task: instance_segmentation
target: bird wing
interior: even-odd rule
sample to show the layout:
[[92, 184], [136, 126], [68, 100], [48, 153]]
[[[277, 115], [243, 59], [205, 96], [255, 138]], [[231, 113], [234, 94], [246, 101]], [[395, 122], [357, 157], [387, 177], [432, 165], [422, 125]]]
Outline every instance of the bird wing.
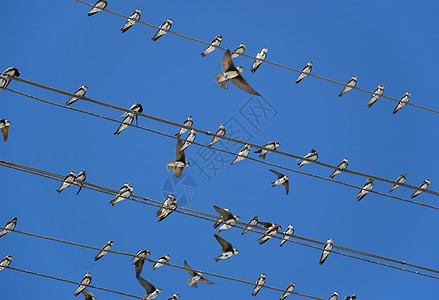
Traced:
[[285, 175], [281, 173], [271, 169], [269, 169], [270, 171], [277, 175], [278, 179], [279, 179], [285, 176]]
[[3, 126], [5, 127], [0, 128], [2, 134], [5, 142], [7, 141], [9, 133], [9, 126]]
[[228, 220], [229, 219], [234, 218], [233, 214], [219, 207], [214, 205], [215, 206], [213, 206], [216, 211], [222, 216], [224, 220]]
[[184, 265], [186, 269], [190, 276], [191, 274], [192, 278], [194, 276], [197, 274], [194, 270], [191, 269], [186, 260], [184, 261]]
[[215, 237], [222, 247], [222, 251], [224, 252], [233, 251], [233, 247], [231, 243], [216, 234], [214, 234]]
[[253, 89], [242, 75], [239, 75], [234, 78], [230, 79], [230, 82], [237, 87], [243, 91], [247, 93], [259, 96], [261, 95]]
[[83, 296], [84, 294], [85, 300], [92, 300], [94, 296], [91, 292], [86, 289], [85, 288], [82, 292]]
[[283, 184], [285, 188], [287, 196], [289, 192], [289, 181], [288, 180], [283, 183]]
[[230, 50], [227, 50], [224, 55], [222, 59], [222, 69], [224, 73], [228, 71], [235, 70], [236, 70], [236, 68], [234, 64], [233, 59], [232, 59]]
[[201, 282], [205, 284], [213, 284], [215, 283], [208, 280], [203, 277], [202, 277], [198, 280]]
[[146, 291], [146, 292], [148, 295], [155, 291], [156, 290], [155, 286], [145, 279], [139, 276], [137, 278], [139, 282]]
[[260, 221], [260, 222], [257, 223], [260, 224], [266, 228], [268, 228], [272, 226], [274, 224], [270, 222], [264, 222]]
[[185, 155], [184, 150], [182, 151], [179, 150], [183, 147], [182, 140], [180, 139], [178, 139], [176, 146], [175, 162], [176, 161], [180, 161], [185, 162]]
[[143, 269], [144, 264], [144, 260], [143, 259], [139, 259], [141, 260], [138, 260], [135, 264], [136, 277], [139, 277]]

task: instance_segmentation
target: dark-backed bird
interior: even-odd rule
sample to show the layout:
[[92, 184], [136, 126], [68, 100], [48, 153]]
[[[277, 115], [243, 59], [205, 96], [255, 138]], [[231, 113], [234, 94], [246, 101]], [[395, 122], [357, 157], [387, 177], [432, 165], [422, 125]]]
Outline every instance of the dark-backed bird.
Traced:
[[374, 181], [373, 178], [368, 178], [367, 180], [360, 191], [356, 196], [355, 198], [359, 201], [366, 195], [371, 191], [374, 185]]
[[337, 167], [329, 177], [332, 179], [333, 178], [338, 174], [340, 173], [347, 168], [349, 159], [347, 158], [345, 158]]
[[[313, 161], [317, 161], [318, 157], [318, 151], [314, 149], [312, 149], [310, 153], [309, 153], [303, 158]], [[299, 167], [301, 167], [305, 165], [306, 164], [311, 163], [310, 161], [304, 160], [302, 162], [298, 163]], [[300, 159], [297, 159], [297, 161], [300, 161]]]
[[243, 54], [244, 54], [246, 46], [246, 43], [242, 43], [232, 52], [231, 56], [232, 58], [233, 59]]
[[339, 295], [339, 293], [338, 292], [334, 292], [328, 299], [329, 300], [337, 300]]
[[120, 189], [118, 193], [114, 199], [109, 202], [112, 206], [121, 201], [130, 197], [133, 191], [134, 187], [129, 185], [129, 183], [125, 183]]
[[262, 63], [266, 58], [268, 50], [268, 48], [264, 48], [259, 52], [258, 52], [255, 60], [253, 64], [252, 63], [251, 71], [252, 73], [256, 72], [258, 68], [259, 68]]
[[231, 165], [244, 159], [247, 158], [247, 157], [250, 152], [251, 146], [247, 144], [241, 149], [241, 150], [237, 156], [231, 163]]
[[18, 220], [17, 217], [13, 217], [10, 221], [8, 221], [0, 233], [0, 237], [4, 236], [5, 235], [9, 232], [13, 230], [14, 230], [15, 226], [16, 228], [17, 220]]
[[82, 171], [78, 173], [74, 181], [75, 182], [79, 184], [79, 186], [78, 190], [76, 194], [78, 195], [81, 190], [86, 179], [86, 171]]
[[215, 237], [219, 244], [221, 245], [223, 253], [219, 256], [215, 258], [216, 263], [217, 262], [220, 260], [228, 258], [234, 255], [239, 253], [239, 251], [238, 250], [233, 248], [232, 244], [220, 236], [216, 234], [214, 234]]
[[291, 295], [291, 293], [293, 293], [295, 289], [295, 283], [293, 282], [291, 282], [286, 289], [284, 293], [281, 297], [280, 300], [284, 300], [287, 296]]
[[150, 255], [150, 251], [143, 249], [144, 250], [139, 250], [136, 255], [133, 259], [133, 261], [132, 265], [136, 266], [135, 267], [136, 275], [137, 278], [140, 275], [143, 269], [144, 264], [146, 256], [149, 255]]
[[86, 86], [81, 86], [75, 91], [74, 95], [79, 96], [79, 97], [75, 97], [73, 96], [66, 102], [66, 106], [68, 106], [74, 103], [75, 102], [80, 99], [80, 97], [84, 97], [88, 89], [88, 87]]
[[333, 248], [333, 239], [331, 238], [327, 240], [324, 246], [323, 250], [319, 263], [322, 265], [325, 261], [328, 256], [332, 250]]
[[282, 227], [278, 224], [269, 222], [259, 222], [259, 224], [263, 225], [266, 230], [264, 234], [258, 239], [260, 245], [263, 244], [277, 234], [278, 230], [282, 229], [280, 228]]
[[224, 125], [220, 125], [218, 129], [215, 134], [218, 135], [216, 136], [214, 136], [210, 144], [209, 143], [209, 147], [210, 147], [220, 140], [222, 138], [220, 137], [217, 136], [224, 136], [226, 133], [226, 131]]
[[114, 242], [110, 240], [110, 241], [107, 242], [99, 253], [95, 256], [94, 260], [96, 261], [103, 257], [104, 255], [108, 253], [109, 250], [111, 250], [111, 248]]
[[74, 292], [74, 296], [77, 296], [91, 283], [92, 279], [90, 272], [87, 272], [85, 276], [84, 276], [79, 284], [79, 285], [75, 293]]
[[285, 242], [292, 236], [293, 236], [294, 232], [294, 229], [292, 225], [288, 225], [287, 229], [284, 233], [284, 235], [280, 244], [281, 248]]
[[160, 37], [164, 35], [171, 29], [173, 22], [173, 20], [172, 19], [168, 19], [158, 28], [160, 28], [157, 32], [152, 38], [153, 41], [155, 41], [160, 38]]
[[133, 26], [136, 22], [140, 20], [142, 10], [138, 9], [134, 11], [128, 19], [121, 30], [123, 34], [125, 32]]
[[267, 143], [262, 147], [267, 148], [265, 149], [258, 149], [253, 152], [256, 153], [260, 153], [259, 157], [263, 157], [261, 158], [265, 159], [267, 153], [276, 150], [280, 145], [281, 144], [275, 141], [271, 141]]
[[242, 233], [241, 232], [242, 236], [244, 234], [255, 227], [258, 223], [258, 216], [254, 216], [248, 223], [246, 227]]
[[353, 76], [348, 82], [342, 91], [339, 95], [339, 97], [343, 96], [346, 93], [355, 87], [357, 83], [357, 76]]
[[427, 179], [423, 181], [417, 189], [411, 196], [411, 198], [413, 198], [417, 196], [424, 191], [427, 190], [428, 187], [431, 181], [428, 179]]
[[10, 127], [11, 123], [10, 121], [4, 119], [0, 119], [0, 130], [2, 134], [5, 143], [6, 142], [7, 142], [9, 134]]
[[199, 287], [197, 285], [197, 283], [198, 281], [205, 284], [214, 284], [214, 283], [206, 279], [202, 276], [202, 273], [200, 273], [192, 269], [191, 269], [186, 260], [184, 261], [184, 265], [187, 271], [192, 277], [191, 279], [187, 279], [186, 282], [186, 283], [195, 288]]
[[252, 293], [252, 296], [256, 296], [261, 288], [262, 288], [265, 283], [266, 279], [266, 274], [261, 274], [258, 279], [256, 283], [256, 285]]
[[383, 93], [384, 91], [384, 85], [382, 84], [380, 84], [375, 90], [370, 100], [367, 104], [368, 107], [370, 108], [378, 99]]
[[192, 129], [185, 139], [184, 143], [180, 149], [180, 152], [184, 151], [188, 146], [192, 144], [193, 141], [195, 140], [196, 136], [195, 130]]
[[399, 101], [399, 102], [395, 108], [393, 112], [394, 115], [397, 112], [404, 106], [409, 102], [409, 99], [411, 95], [411, 92], [408, 92], [404, 94]]
[[57, 190], [58, 193], [61, 193], [61, 191], [68, 187], [72, 186], [76, 177], [76, 171], [71, 171], [64, 179], [61, 185]]
[[169, 262], [169, 261], [171, 257], [170, 255], [166, 255], [161, 257], [154, 263], [154, 264], [152, 268], [152, 270], [154, 270], [160, 267]]
[[0, 271], [7, 267], [11, 264], [13, 256], [12, 255], [8, 255], [0, 261]]
[[130, 112], [128, 112], [120, 125], [114, 134], [114, 135], [118, 135], [125, 129], [131, 125], [134, 119], [134, 115]]
[[156, 289], [154, 285], [145, 279], [140, 276], [137, 277], [137, 278], [142, 287], [144, 288], [147, 294], [147, 295], [142, 296], [142, 300], [151, 300], [155, 298], [161, 293], [161, 289]]
[[174, 195], [173, 194], [169, 194], [165, 199], [162, 205], [156, 215], [159, 219], [158, 222], [162, 221], [164, 219], [174, 211], [177, 207], [177, 201]]
[[174, 169], [173, 174], [178, 178], [181, 176], [184, 169], [184, 167], [190, 166], [190, 163], [185, 161], [185, 153], [184, 151], [180, 151], [182, 147], [183, 143], [179, 138], [177, 141], [175, 159], [171, 161], [167, 164], [167, 171], [169, 172], [173, 169]]
[[[221, 215], [221, 223], [223, 223], [223, 225], [217, 230], [218, 232], [219, 233], [231, 227], [238, 221], [240, 217], [236, 215], [234, 215], [227, 209], [223, 209], [217, 206], [213, 205], [214, 209]], [[214, 229], [216, 224], [215, 222]]]
[[95, 14], [101, 11], [106, 8], [107, 4], [108, 5], [107, 1], [103, 0], [98, 0], [94, 6], [90, 11], [88, 14], [88, 16], [94, 15]]
[[[191, 115], [190, 114], [184, 122], [183, 121], [183, 126], [190, 127], [193, 125], [193, 119]], [[187, 128], [181, 127], [180, 131], [176, 134], [174, 135], [178, 137], [179, 137], [185, 133], [188, 129]]]
[[405, 174], [403, 174], [399, 176], [396, 180], [396, 182], [389, 191], [389, 193], [396, 189], [398, 187], [402, 184], [404, 184], [406, 180], [407, 175]]
[[215, 50], [218, 46], [220, 46], [222, 40], [222, 36], [221, 35], [217, 35], [212, 41], [209, 46], [201, 55], [203, 57]]
[[298, 83], [302, 80], [311, 72], [312, 68], [312, 61], [309, 61], [305, 67], [303, 69], [301, 73], [296, 81], [296, 85]]
[[285, 189], [287, 196], [289, 192], [289, 177], [281, 173], [271, 169], [269, 170], [274, 173], [278, 178], [276, 181], [271, 182], [273, 188], [274, 187], [278, 185], [283, 185]]
[[134, 103], [130, 108], [128, 111], [121, 115], [121, 118], [125, 118], [128, 114], [129, 113], [133, 113], [131, 114], [135, 115], [136, 121], [136, 126], [138, 123], [138, 113], [142, 113], [143, 112], [143, 108], [141, 104], [139, 103]]

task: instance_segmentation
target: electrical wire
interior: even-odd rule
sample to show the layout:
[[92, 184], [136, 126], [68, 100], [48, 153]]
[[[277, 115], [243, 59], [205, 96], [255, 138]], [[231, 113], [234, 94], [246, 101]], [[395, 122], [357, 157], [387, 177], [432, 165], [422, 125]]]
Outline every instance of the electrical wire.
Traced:
[[[0, 160], [0, 166], [2, 166], [36, 175], [59, 181], [63, 181], [65, 176], [21, 165]], [[334, 245], [334, 248], [353, 253], [378, 259], [400, 264], [427, 271], [439, 274], [438, 270], [420, 266], [402, 261], [389, 258], [341, 246]], [[384, 266], [436, 279], [439, 279], [439, 277], [437, 277], [415, 271], [394, 266], [336, 251], [332, 251], [332, 253]], [[188, 215], [210, 221], [215, 222], [217, 218], [217, 216], [191, 209], [179, 207], [174, 211], [183, 214]], [[118, 191], [87, 182], [81, 183], [83, 187], [89, 189], [113, 195], [117, 195]], [[130, 197], [125, 199], [157, 207], [161, 207], [161, 202], [144, 197], [133, 195]], [[290, 238], [299, 239], [321, 245], [324, 245], [325, 243], [315, 240], [294, 235]], [[321, 251], [321, 247], [315, 246], [289, 239], [286, 241], [309, 247]], [[248, 230], [259, 234], [264, 234], [265, 229], [255, 225], [255, 229]], [[237, 222], [233, 227], [240, 229], [245, 229], [248, 224], [241, 222]], [[273, 238], [282, 239], [282, 233], [280, 233]]]
[[[271, 163], [264, 160], [256, 159], [251, 157], [247, 157], [247, 159], [260, 163], [285, 170], [304, 175], [330, 182], [339, 184], [353, 188], [362, 190], [362, 187], [350, 184], [336, 180], [293, 169], [283, 166]], [[5, 89], [9, 91], [26, 97], [32, 99], [48, 104], [67, 109], [101, 118], [107, 120], [115, 122], [119, 124], [121, 123], [121, 121], [87, 111], [78, 109], [76, 108], [59, 104], [46, 100], [24, 93], [8, 88]], [[439, 207], [434, 206], [419, 202], [411, 200], [406, 199], [372, 190], [368, 192], [374, 194], [383, 196], [405, 202], [437, 210], [439, 210]], [[178, 137], [144, 127], [132, 124], [128, 126], [133, 127], [157, 134], [171, 138], [178, 139]], [[218, 148], [212, 147], [202, 144], [196, 142], [192, 142], [192, 144], [218, 151], [236, 156], [239, 154]], [[261, 147], [259, 148], [266, 149]]]
[[[172, 31], [167, 31], [168, 33], [199, 43], [206, 45], [210, 45], [210, 43], [194, 38]], [[331, 79], [326, 78], [322, 76], [317, 75], [310, 73], [306, 75], [312, 77], [322, 80], [342, 86], [346, 86], [346, 83], [339, 82]], [[266, 60], [263, 62], [269, 64], [279, 67], [292, 71], [299, 73], [302, 73], [302, 70], [297, 69], [290, 67], [277, 63]], [[405, 104], [435, 113], [439, 113], [439, 110], [429, 108], [414, 104], [409, 102]], [[107, 9], [102, 10], [114, 15], [121, 17], [125, 19], [129, 19], [129, 16], [126, 16]], [[160, 29], [160, 27], [144, 22], [139, 20], [135, 22], [157, 29]], [[359, 88], [355, 86], [351, 88], [373, 95], [374, 92], [367, 90]], [[381, 95], [380, 97], [399, 102], [400, 99], [395, 98], [384, 95]], [[94, 5], [90, 3], [79, 0], [74, 0], [74, 1], [93, 7]], [[258, 58], [244, 54], [241, 54], [241, 56], [256, 60]], [[227, 49], [223, 47], [219, 46], [215, 48], [226, 51]]]

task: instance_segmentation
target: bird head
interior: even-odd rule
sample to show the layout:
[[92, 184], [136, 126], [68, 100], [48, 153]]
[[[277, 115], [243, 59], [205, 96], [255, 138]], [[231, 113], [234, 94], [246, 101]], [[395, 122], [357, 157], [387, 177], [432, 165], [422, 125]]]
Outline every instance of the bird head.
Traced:
[[171, 25], [173, 23], [173, 19], [169, 19], [167, 20]]
[[239, 73], [243, 73], [242, 72], [244, 69], [244, 67], [240, 66], [238, 66], [237, 69]]

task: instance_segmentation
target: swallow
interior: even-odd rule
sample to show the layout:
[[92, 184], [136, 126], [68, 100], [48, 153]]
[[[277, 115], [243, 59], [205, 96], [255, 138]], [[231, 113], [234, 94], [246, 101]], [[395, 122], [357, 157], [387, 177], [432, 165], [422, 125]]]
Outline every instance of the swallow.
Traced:
[[242, 235], [244, 234], [255, 227], [258, 223], [258, 216], [254, 216], [249, 222], [244, 230], [241, 234]]
[[237, 156], [231, 163], [231, 165], [242, 160], [246, 158], [250, 152], [251, 146], [247, 144], [241, 149], [241, 150]]
[[90, 12], [88, 12], [88, 16], [94, 15], [95, 14], [101, 11], [106, 8], [107, 4], [108, 5], [107, 1], [103, 0], [98, 0]]
[[74, 181], [75, 182], [79, 184], [79, 188], [76, 194], [78, 195], [81, 190], [86, 179], [86, 171], [81, 171], [76, 177]]
[[259, 291], [263, 286], [265, 284], [266, 278], [266, 274], [261, 274], [258, 279], [256, 283], [256, 285], [252, 293], [252, 296], [256, 296]]
[[[223, 225], [217, 230], [218, 232], [219, 233], [231, 227], [238, 221], [240, 217], [232, 214], [228, 209], [223, 209], [217, 206], [213, 205], [214, 209], [220, 214], [221, 222]], [[214, 228], [217, 228], [215, 227], [216, 223], [215, 222]]]
[[319, 263], [322, 265], [332, 250], [333, 246], [333, 239], [331, 238], [327, 240], [324, 246], [323, 250]]
[[187, 271], [192, 277], [191, 279], [186, 280], [186, 283], [195, 288], [197, 288], [197, 281], [198, 281], [205, 284], [214, 284], [214, 283], [204, 278], [201, 273], [198, 272], [192, 269], [191, 269], [186, 260], [184, 261], [184, 265]]
[[[266, 143], [263, 147], [267, 149], [259, 149], [253, 152], [256, 153], [260, 153], [259, 157], [263, 157], [261, 158], [265, 159], [267, 153], [273, 151], [277, 149], [280, 145], [279, 143], [274, 141], [269, 141], [271, 142]], [[270, 150], [265, 150], [268, 149]]]
[[10, 121], [4, 119], [0, 119], [0, 130], [3, 136], [4, 142], [7, 142], [9, 134], [9, 131], [11, 123]]
[[130, 112], [134, 115], [135, 115], [136, 121], [136, 126], [138, 123], [138, 113], [142, 113], [143, 112], [143, 108], [141, 104], [140, 103], [136, 103], [132, 105], [128, 111], [121, 115], [121, 118], [125, 118]]
[[159, 219], [158, 222], [162, 221], [164, 219], [174, 211], [177, 207], [177, 201], [174, 195], [173, 194], [169, 194], [165, 199], [162, 205], [156, 215]]
[[242, 43], [232, 52], [231, 57], [233, 59], [243, 54], [244, 54], [246, 46], [246, 43]]
[[0, 74], [0, 89], [2, 89], [6, 88], [6, 87], [8, 83], [8, 79], [7, 77]]
[[260, 245], [263, 244], [277, 234], [278, 230], [282, 229], [281, 228], [281, 226], [275, 223], [265, 222], [258, 222], [266, 228], [266, 230], [263, 236], [262, 236], [258, 239]]
[[74, 296], [77, 296], [91, 283], [92, 279], [90, 272], [87, 272], [85, 276], [84, 276], [79, 284], [79, 285], [75, 293], [74, 292]]
[[278, 179], [275, 181], [271, 182], [273, 188], [274, 187], [278, 185], [284, 185], [287, 196], [289, 192], [289, 177], [281, 173], [274, 170], [270, 169], [270, 171], [277, 175]]
[[[4, 89], [5, 88], [9, 85], [12, 80], [11, 78], [20, 76], [20, 73], [18, 69], [14, 67], [9, 67], [1, 74], [2, 82], [0, 86]], [[4, 82], [5, 81], [7, 82]]]
[[345, 158], [337, 167], [334, 171], [329, 177], [332, 179], [338, 174], [340, 173], [347, 168], [348, 164], [348, 158]]
[[408, 175], [405, 174], [400, 175], [397, 179], [396, 182], [389, 191], [389, 193], [396, 189], [396, 188], [400, 186], [400, 184], [404, 184], [406, 180], [406, 176]]
[[106, 254], [107, 254], [110, 249], [111, 251], [111, 248], [114, 242], [112, 241], [108, 241], [99, 253], [95, 256], [94, 260], [96, 261], [98, 260]]
[[190, 166], [190, 163], [185, 161], [185, 155], [184, 151], [179, 151], [182, 147], [182, 142], [179, 138], [177, 141], [175, 159], [167, 164], [167, 170], [168, 172], [174, 169], [174, 175], [178, 178], [180, 177], [184, 169], [184, 167]]
[[147, 294], [147, 297], [146, 295], [142, 296], [142, 300], [151, 300], [155, 298], [161, 293], [161, 289], [156, 289], [154, 285], [148, 281], [143, 278], [139, 276], [137, 278], [139, 282], [145, 290]]
[[[183, 126], [190, 127], [193, 125], [193, 120], [191, 115], [189, 115], [185, 121], [184, 120]], [[178, 133], [176, 134], [174, 135], [178, 137], [179, 137], [187, 131], [187, 129], [183, 127], [182, 127]]]
[[160, 28], [157, 32], [152, 38], [153, 41], [155, 41], [160, 38], [160, 37], [164, 35], [171, 29], [173, 22], [173, 20], [172, 19], [168, 19], [158, 28]]
[[296, 81], [296, 85], [298, 83], [306, 77], [312, 70], [312, 61], [309, 61], [305, 67], [303, 68], [301, 73]]
[[[219, 225], [223, 223], [224, 219], [223, 215], [221, 214], [220, 214], [217, 219], [213, 226], [213, 228], [215, 228], [216, 229]], [[222, 209], [227, 212], [230, 210], [227, 208]]]
[[266, 58], [268, 50], [268, 48], [263, 48], [257, 55], [255, 60], [251, 68], [251, 72], [253, 73], [256, 72], [259, 67]]
[[14, 230], [15, 226], [16, 228], [17, 220], [18, 220], [16, 216], [9, 221], [8, 221], [4, 227], [4, 228], [0, 233], [0, 237], [1, 237], [5, 235], [9, 232], [13, 230]]
[[337, 300], [339, 295], [339, 293], [338, 292], [334, 292], [328, 299], [329, 300]]
[[401, 98], [398, 103], [393, 112], [393, 114], [394, 114], [400, 110], [401, 108], [409, 102], [409, 99], [411, 95], [411, 92], [406, 92]]
[[129, 126], [131, 126], [132, 123], [134, 119], [134, 115], [130, 112], [128, 112], [126, 116], [123, 120], [122, 122], [118, 128], [116, 132], [114, 132], [114, 135], [118, 135], [125, 129]]
[[134, 11], [128, 19], [121, 30], [123, 34], [125, 32], [133, 26], [136, 22], [140, 20], [142, 10], [138, 9]]
[[220, 260], [228, 258], [234, 255], [239, 253], [239, 250], [233, 248], [232, 244], [223, 238], [219, 236], [216, 234], [214, 234], [215, 237], [219, 244], [221, 245], [223, 253], [219, 256], [215, 258], [215, 262], [217, 262]]
[[129, 198], [132, 194], [134, 187], [130, 186], [129, 183], [125, 183], [120, 189], [118, 193], [114, 199], [109, 202], [109, 204], [111, 204], [113, 206], [117, 203], [125, 199]]
[[234, 63], [231, 55], [230, 50], [227, 50], [224, 55], [222, 59], [222, 68], [223, 74], [215, 74], [215, 80], [220, 87], [224, 89], [228, 89], [228, 83], [229, 81], [234, 85], [243, 91], [247, 93], [260, 96], [260, 94], [255, 91], [249, 84], [245, 78], [241, 74], [242, 70], [243, 72], [243, 67], [236, 67]]
[[431, 181], [432, 180], [427, 179], [423, 181], [417, 189], [411, 196], [411, 198], [413, 198], [415, 197], [424, 191], [427, 190], [428, 187]]
[[139, 250], [136, 255], [133, 259], [133, 261], [132, 265], [134, 265], [135, 266], [136, 276], [137, 277], [141, 274], [144, 264], [146, 256], [151, 254], [149, 250], [143, 249], [144, 250]]
[[355, 198], [359, 201], [366, 195], [371, 191], [374, 185], [374, 181], [373, 178], [368, 178], [366, 182], [360, 191], [356, 196]]
[[354, 294], [351, 296], [347, 296], [343, 299], [346, 300], [356, 300], [356, 295]]
[[4, 269], [4, 268], [9, 266], [11, 264], [13, 256], [11, 255], [6, 256], [4, 259], [3, 258], [0, 262], [0, 271]]
[[175, 294], [169, 298], [167, 299], [170, 300], [176, 300], [180, 297], [179, 294]]
[[82, 86], [78, 88], [74, 94], [77, 96], [79, 96], [79, 97], [75, 97], [74, 96], [69, 99], [66, 103], [66, 106], [68, 106], [72, 104], [82, 97], [84, 97], [88, 89], [88, 87], [86, 86]]
[[83, 299], [88, 300], [97, 300], [91, 292], [86, 289], [85, 288], [82, 292], [82, 294], [83, 294], [85, 298]]
[[152, 270], [154, 270], [160, 267], [169, 262], [171, 256], [170, 255], [167, 255], [160, 257], [155, 263], [152, 268]]
[[291, 282], [286, 289], [286, 290], [282, 296], [281, 296], [280, 300], [283, 300], [292, 293], [294, 292], [295, 288], [295, 283], [293, 282]]
[[76, 177], [76, 171], [71, 171], [65, 178], [62, 183], [60, 187], [57, 190], [58, 193], [61, 193], [62, 190], [66, 188], [71, 186], [73, 183]]
[[339, 95], [340, 98], [342, 96], [356, 86], [357, 82], [357, 76], [353, 76], [348, 82], [342, 91]]
[[217, 35], [212, 41], [207, 49], [202, 53], [201, 54], [202, 57], [204, 57], [208, 54], [215, 50], [216, 48], [220, 46], [222, 40], [222, 36], [221, 35]]
[[285, 242], [292, 236], [293, 236], [294, 232], [294, 229], [292, 225], [288, 225], [288, 227], [286, 231], [285, 230], [283, 238], [280, 244], [281, 248]]
[[208, 146], [210, 147], [220, 140], [222, 138], [217, 136], [225, 136], [226, 132], [224, 125], [220, 125], [218, 129], [215, 134], [217, 135], [215, 136], [214, 136], [211, 142]]
[[195, 139], [196, 137], [195, 129], [194, 131], [193, 128], [187, 136], [183, 145], [180, 149], [180, 152], [184, 151]]
[[[312, 163], [310, 162], [313, 161], [317, 161], [318, 157], [318, 151], [314, 149], [311, 149], [311, 152], [307, 154], [304, 158], [310, 160], [312, 160], [311, 161], [304, 160], [301, 161], [303, 162], [298, 163], [299, 167], [301, 167], [305, 165], [305, 164]], [[302, 159], [297, 159], [297, 161], [300, 161]]]
[[367, 104], [368, 107], [370, 108], [378, 99], [382, 94], [383, 96], [384, 89], [384, 85], [382, 84], [380, 84], [375, 90], [370, 100]]

